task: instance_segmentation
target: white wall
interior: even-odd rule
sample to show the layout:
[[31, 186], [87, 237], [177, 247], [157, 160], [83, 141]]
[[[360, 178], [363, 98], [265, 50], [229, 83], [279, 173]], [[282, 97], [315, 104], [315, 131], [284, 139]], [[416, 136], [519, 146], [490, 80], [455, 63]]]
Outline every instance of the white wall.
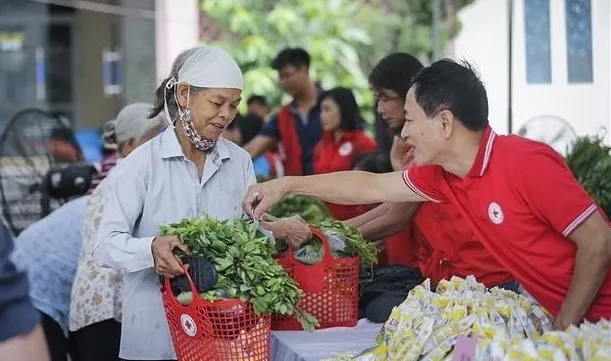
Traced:
[[[606, 141], [611, 144], [611, 53], [611, 30], [610, 26], [611, 12], [610, 0], [591, 0], [592, 14], [592, 37], [594, 82], [590, 84], [569, 84], [567, 80], [565, 2], [561, 0], [550, 0], [552, 84], [526, 84], [526, 61], [523, 7], [523, 0], [514, 0], [513, 62], [513, 133], [517, 131], [526, 121], [536, 116], [547, 115], [557, 116], [568, 121], [579, 135], [598, 133], [601, 127], [607, 127]], [[455, 42], [455, 57], [471, 61], [478, 68], [487, 87], [490, 105], [490, 121], [495, 130], [502, 133], [507, 133], [508, 83], [508, 41], [507, 2], [503, 0], [478, 0], [472, 5], [462, 10], [458, 15], [463, 27]]]
[[167, 77], [171, 69], [172, 62], [178, 54], [187, 49], [199, 44], [198, 34], [199, 34], [199, 0], [156, 0], [156, 77], [158, 82]]

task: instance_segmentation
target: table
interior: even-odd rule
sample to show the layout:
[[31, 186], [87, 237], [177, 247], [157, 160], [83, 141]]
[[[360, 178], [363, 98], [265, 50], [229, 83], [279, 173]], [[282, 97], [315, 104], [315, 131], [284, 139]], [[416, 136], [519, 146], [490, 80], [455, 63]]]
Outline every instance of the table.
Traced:
[[273, 331], [271, 349], [272, 361], [316, 361], [333, 356], [337, 353], [349, 352], [355, 354], [360, 352], [375, 345], [375, 339], [383, 325], [372, 323], [363, 318], [358, 322], [357, 326], [350, 328], [334, 328], [318, 330], [313, 333], [309, 333], [304, 331]]

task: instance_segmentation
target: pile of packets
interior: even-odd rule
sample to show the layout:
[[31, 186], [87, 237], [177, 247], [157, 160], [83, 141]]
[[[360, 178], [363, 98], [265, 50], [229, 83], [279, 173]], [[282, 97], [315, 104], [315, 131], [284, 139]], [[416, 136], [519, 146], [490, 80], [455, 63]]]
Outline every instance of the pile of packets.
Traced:
[[472, 360], [479, 361], [489, 360], [498, 361], [538, 360], [547, 361], [611, 361], [611, 322], [607, 320], [602, 320], [595, 324], [584, 322], [579, 327], [571, 326], [566, 331], [548, 331], [536, 339], [515, 337], [511, 339], [502, 328], [496, 328], [491, 332], [479, 337], [475, 352]]
[[446, 361], [453, 360], [457, 338], [468, 336], [479, 341], [469, 360], [516, 361], [520, 360], [575, 361], [589, 361], [610, 360], [611, 334], [609, 322], [603, 321], [596, 325], [585, 323], [580, 328], [574, 327], [564, 332], [551, 332], [552, 320], [548, 312], [530, 298], [499, 288], [488, 289], [470, 276], [464, 279], [454, 277], [449, 281], [441, 281], [434, 292], [430, 292], [430, 280], [414, 288], [403, 303], [394, 309], [377, 338], [375, 347], [355, 356], [343, 354], [337, 355], [327, 361]]

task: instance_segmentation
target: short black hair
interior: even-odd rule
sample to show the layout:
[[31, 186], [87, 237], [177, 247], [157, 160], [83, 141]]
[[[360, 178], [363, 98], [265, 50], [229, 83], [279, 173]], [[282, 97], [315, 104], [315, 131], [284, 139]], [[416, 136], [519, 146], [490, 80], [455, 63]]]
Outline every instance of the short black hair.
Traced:
[[375, 152], [364, 153], [357, 156], [353, 159], [352, 169], [357, 169], [368, 172], [379, 173], [383, 173], [392, 172], [393, 170], [388, 154], [379, 151]]
[[259, 103], [259, 104], [267, 107], [268, 106], [267, 101], [265, 97], [261, 95], [253, 95], [249, 97], [246, 103], [249, 106], [254, 103]]
[[343, 87], [337, 87], [324, 92], [323, 92], [319, 98], [321, 103], [326, 97], [331, 99], [339, 106], [340, 120], [339, 129], [344, 130], [353, 130], [358, 128], [363, 121], [360, 112], [355, 96], [351, 89]]
[[405, 100], [406, 95], [412, 83], [412, 79], [423, 67], [422, 63], [415, 57], [409, 54], [400, 52], [391, 54], [385, 57], [374, 67], [369, 76], [369, 84], [375, 89], [388, 89], [395, 92]]
[[264, 119], [257, 115], [253, 114], [248, 114], [243, 116], [237, 117], [234, 121], [240, 132], [242, 144], [246, 144], [256, 136], [264, 125]]
[[474, 131], [481, 130], [488, 126], [488, 101], [485, 87], [472, 66], [466, 60], [459, 63], [450, 59], [442, 59], [425, 68], [414, 77], [413, 83], [414, 93], [417, 103], [424, 111], [427, 117], [432, 117], [444, 110], [449, 110], [468, 129]]
[[272, 62], [272, 69], [279, 71], [285, 67], [291, 65], [297, 68], [301, 68], [303, 66], [309, 68], [310, 64], [310, 56], [307, 51], [301, 48], [286, 48], [280, 51]]

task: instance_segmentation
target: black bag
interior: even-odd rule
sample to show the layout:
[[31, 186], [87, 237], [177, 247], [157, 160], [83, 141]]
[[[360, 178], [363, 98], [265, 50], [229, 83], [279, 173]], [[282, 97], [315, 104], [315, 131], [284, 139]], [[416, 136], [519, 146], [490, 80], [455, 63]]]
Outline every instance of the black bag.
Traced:
[[[211, 289], [217, 282], [218, 278], [218, 274], [213, 264], [207, 259], [197, 256], [184, 255], [180, 258], [184, 264], [189, 264], [188, 272], [198, 292], [201, 293]], [[183, 292], [187, 292], [191, 291], [186, 275], [181, 275], [170, 280], [170, 284], [172, 292], [175, 296]], [[162, 285], [164, 281], [162, 276], [159, 276]]]
[[365, 268], [361, 269], [359, 280], [359, 318], [367, 318], [370, 322], [380, 323], [384, 322], [388, 319], [393, 307], [397, 306], [404, 301], [410, 290], [424, 281], [419, 269], [401, 266], [379, 266], [381, 267]]

